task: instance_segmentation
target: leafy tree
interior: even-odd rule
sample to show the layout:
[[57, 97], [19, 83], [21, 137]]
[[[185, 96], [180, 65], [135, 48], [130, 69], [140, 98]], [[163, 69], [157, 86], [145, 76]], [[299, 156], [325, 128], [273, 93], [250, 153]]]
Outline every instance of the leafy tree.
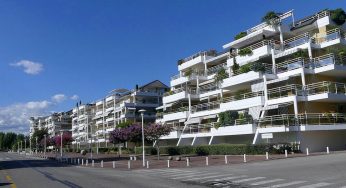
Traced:
[[35, 130], [35, 132], [33, 133], [31, 141], [32, 145], [32, 146], [36, 147], [36, 137], [37, 139], [38, 144], [37, 142], [38, 145], [40, 143], [43, 138], [44, 140], [44, 135], [48, 135], [48, 130], [46, 129], [42, 129], [40, 130]]
[[331, 18], [337, 25], [341, 25], [345, 23], [346, 19], [346, 14], [344, 10], [340, 8], [333, 10], [331, 10]]
[[71, 133], [67, 132], [65, 132], [64, 134], [63, 132], [62, 138], [60, 134], [55, 136], [54, 138], [54, 142], [56, 147], [60, 147], [61, 145], [61, 140], [62, 142], [62, 146], [68, 145], [69, 144], [73, 141]]
[[159, 161], [160, 157], [159, 142], [159, 138], [166, 135], [169, 135], [172, 130], [172, 128], [171, 127], [158, 124], [152, 124], [150, 125], [145, 127], [145, 133], [144, 133], [146, 140], [153, 142], [156, 142], [157, 151], [158, 159]]

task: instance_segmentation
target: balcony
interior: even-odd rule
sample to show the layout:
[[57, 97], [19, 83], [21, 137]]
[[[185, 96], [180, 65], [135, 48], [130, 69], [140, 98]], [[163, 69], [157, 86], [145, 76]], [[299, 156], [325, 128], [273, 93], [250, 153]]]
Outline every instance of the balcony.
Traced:
[[191, 67], [199, 64], [203, 64], [204, 61], [211, 58], [216, 56], [216, 51], [214, 50], [208, 50], [210, 51], [205, 51], [199, 52], [195, 54], [183, 59], [178, 61], [178, 70], [181, 71]]
[[220, 107], [220, 101], [212, 101], [214, 102], [210, 102], [196, 105], [192, 106], [191, 107], [191, 112], [192, 114], [203, 111], [209, 111], [217, 109], [221, 108]]
[[262, 91], [258, 91], [260, 92], [252, 92], [237, 94], [233, 96], [229, 97], [223, 99], [221, 104], [220, 105], [221, 112], [222, 111], [237, 110], [244, 109], [256, 106], [260, 106], [264, 105], [264, 92]]
[[339, 28], [337, 28], [327, 31], [325, 35], [321, 37], [316, 38], [312, 38], [312, 42], [314, 47], [319, 48], [323, 48], [334, 45], [339, 44], [341, 43], [346, 44], [346, 37], [345, 33], [341, 32]]
[[103, 124], [103, 120], [102, 119], [97, 121], [96, 120], [96, 125], [98, 125]]
[[96, 116], [101, 116], [103, 114], [103, 110], [100, 110], [96, 112], [95, 115]]
[[302, 85], [294, 84], [290, 84], [292, 85], [281, 86], [283, 87], [278, 87], [270, 89], [268, 89], [268, 100], [278, 99], [281, 98], [285, 98], [291, 96], [303, 96], [304, 94], [303, 90], [303, 86]]
[[110, 117], [106, 119], [106, 122], [109, 122], [114, 121], [114, 117]]
[[107, 106], [106, 110], [104, 111], [106, 112], [110, 112], [114, 110], [114, 106]]
[[179, 120], [184, 119], [184, 122], [188, 116], [188, 111], [189, 111], [188, 107], [180, 107], [180, 108], [172, 110], [173, 111], [168, 111], [163, 113], [163, 119], [165, 122], [175, 120]]
[[227, 67], [227, 63], [224, 63], [217, 65], [207, 69], [207, 71], [206, 71], [208, 76], [213, 75], [211, 74], [216, 74], [219, 70], [224, 69], [228, 68]]
[[184, 73], [181, 75], [179, 74], [171, 77], [171, 83], [170, 81], [171, 86], [174, 86], [182, 84], [186, 82], [191, 81], [197, 80], [197, 78], [202, 80], [206, 80], [207, 78], [204, 71], [202, 70], [196, 70], [198, 71], [194, 71], [189, 74]]
[[[263, 57], [271, 55], [271, 50], [273, 45], [274, 46], [276, 42], [272, 40], [264, 40], [257, 43], [251, 45], [242, 49], [239, 49], [237, 53], [239, 54], [234, 58], [236, 58], [236, 62], [240, 65], [243, 65], [247, 63], [256, 61]], [[240, 52], [246, 49], [250, 49], [252, 53], [251, 53], [247, 55], [242, 55], [244, 56], [239, 55]]]
[[275, 54], [275, 58], [279, 58], [284, 56], [292, 54], [298, 51], [298, 49], [306, 49], [308, 48], [308, 44], [310, 41], [310, 37], [309, 33], [305, 33], [300, 35], [299, 35], [286, 40], [283, 43], [280, 47], [276, 47]]
[[344, 83], [333, 82], [326, 81], [305, 85], [305, 95], [307, 96], [307, 100], [310, 101], [317, 100], [321, 101], [334, 102], [344, 102], [346, 99], [346, 84]]
[[[338, 113], [308, 113], [306, 114], [285, 114], [269, 116], [264, 117], [259, 119], [259, 127], [263, 128], [274, 127], [279, 127], [302, 126], [307, 126], [305, 129], [296, 129], [299, 130], [309, 130], [308, 126], [326, 126], [325, 128], [328, 130], [331, 128], [327, 126], [337, 125], [343, 125], [344, 129], [346, 128], [346, 114]], [[319, 129], [318, 127], [314, 127], [314, 129]]]
[[221, 86], [225, 89], [240, 89], [245, 86], [242, 84], [249, 85], [249, 81], [250, 82], [261, 79], [263, 78], [261, 72], [249, 71], [251, 72], [244, 73], [237, 75], [236, 74], [231, 76], [231, 77], [224, 79]]
[[179, 89], [178, 89], [168, 92], [165, 93], [163, 99], [163, 103], [166, 104], [180, 100], [184, 99], [188, 99], [188, 94], [191, 94], [191, 98], [197, 98], [196, 90], [194, 89], [189, 89], [181, 88]]

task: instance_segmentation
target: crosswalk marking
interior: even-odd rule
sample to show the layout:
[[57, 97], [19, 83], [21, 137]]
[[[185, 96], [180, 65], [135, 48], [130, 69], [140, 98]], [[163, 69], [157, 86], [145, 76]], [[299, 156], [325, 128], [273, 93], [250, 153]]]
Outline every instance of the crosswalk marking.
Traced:
[[307, 181], [295, 181], [287, 183], [286, 183], [274, 185], [270, 186], [270, 188], [277, 188], [286, 187], [299, 184], [305, 183]]
[[200, 175], [206, 173], [208, 173], [204, 171], [202, 172], [188, 172], [184, 173], [174, 174], [168, 175], [170, 174], [164, 175], [162, 176], [164, 177], [168, 177], [172, 178], [185, 177], [192, 175]]
[[253, 178], [250, 178], [244, 179], [233, 181], [235, 183], [240, 183], [252, 181], [261, 179], [265, 179], [265, 177], [257, 177]]
[[260, 185], [272, 183], [280, 181], [283, 181], [285, 179], [274, 179], [272, 180], [267, 180], [261, 181], [254, 183], [250, 184], [253, 185]]
[[203, 174], [198, 174], [186, 176], [180, 177], [171, 178], [174, 179], [178, 179], [191, 178], [196, 176], [207, 175], [214, 175], [218, 173], [207, 173]]
[[331, 185], [331, 183], [322, 182], [320, 183], [309, 185], [298, 187], [301, 188], [314, 188], [323, 187]]
[[246, 175], [241, 175], [239, 176], [235, 176], [223, 178], [220, 179], [210, 180], [202, 182], [201, 183], [213, 182], [224, 181], [236, 179], [249, 177]]
[[218, 174], [220, 175], [208, 176], [207, 177], [203, 176], [194, 178], [185, 180], [186, 181], [192, 181], [202, 179], [207, 179], [219, 177], [226, 176], [223, 174]]

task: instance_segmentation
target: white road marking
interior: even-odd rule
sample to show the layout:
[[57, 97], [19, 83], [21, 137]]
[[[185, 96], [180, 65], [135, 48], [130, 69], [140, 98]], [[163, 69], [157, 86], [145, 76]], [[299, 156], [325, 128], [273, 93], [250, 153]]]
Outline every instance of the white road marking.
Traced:
[[272, 180], [267, 180], [261, 181], [254, 183], [250, 184], [253, 185], [260, 185], [272, 183], [280, 181], [283, 181], [285, 179], [274, 179]]
[[240, 183], [252, 181], [263, 179], [265, 179], [265, 177], [256, 177], [254, 178], [250, 178], [244, 179], [233, 181], [231, 182], [236, 183]]
[[301, 188], [315, 188], [328, 186], [333, 184], [331, 183], [322, 182], [320, 183], [314, 184], [298, 187]]
[[209, 173], [205, 171], [200, 172], [196, 172], [190, 171], [191, 172], [186, 172], [177, 174], [173, 174], [169, 175], [170, 174], [164, 175], [162, 176], [167, 177], [171, 177], [169, 178], [178, 177], [183, 177], [187, 175], [193, 175], [198, 174]]
[[208, 176], [207, 177], [203, 176], [199, 177], [185, 180], [186, 181], [192, 181], [202, 179], [208, 179], [213, 178], [226, 176], [223, 174], [218, 174], [220, 175]]
[[276, 188], [287, 187], [293, 185], [301, 184], [307, 182], [305, 181], [294, 181], [292, 182], [286, 183], [274, 185], [270, 186], [270, 188]]
[[204, 175], [214, 175], [218, 173], [206, 173], [204, 174], [198, 174], [186, 176], [180, 177], [171, 178], [174, 179], [181, 179], [194, 177]]
[[233, 176], [219, 179], [211, 180], [209, 180], [201, 183], [211, 182], [224, 181], [236, 179], [248, 177], [247, 175], [242, 175], [240, 176], [235, 176], [231, 177]]

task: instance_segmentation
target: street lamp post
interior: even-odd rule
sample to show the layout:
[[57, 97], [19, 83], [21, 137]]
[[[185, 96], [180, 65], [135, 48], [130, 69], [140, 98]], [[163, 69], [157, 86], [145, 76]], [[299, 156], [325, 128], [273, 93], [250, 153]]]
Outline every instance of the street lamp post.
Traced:
[[25, 143], [25, 147], [24, 145], [25, 149], [25, 156], [26, 154], [26, 139], [24, 141]]
[[38, 148], [38, 137], [36, 135], [36, 151], [35, 152], [37, 156]]
[[60, 150], [60, 154], [62, 158], [63, 155], [62, 148], [63, 140], [62, 142], [63, 136], [63, 131], [61, 131], [61, 141], [60, 145], [61, 143]]
[[22, 141], [19, 142], [21, 143], [20, 146], [21, 146], [20, 150], [21, 152], [23, 148], [22, 145]]
[[29, 152], [30, 156], [32, 151], [31, 145], [31, 140], [32, 142], [31, 138], [31, 136], [29, 142], [30, 142], [29, 146], [30, 144], [29, 148], [30, 146], [30, 154]]
[[142, 123], [142, 146], [143, 160], [143, 167], [145, 167], [145, 155], [144, 140], [144, 112], [147, 110], [142, 109], [138, 111], [141, 113]]
[[44, 158], [46, 155], [46, 135], [44, 135]]

